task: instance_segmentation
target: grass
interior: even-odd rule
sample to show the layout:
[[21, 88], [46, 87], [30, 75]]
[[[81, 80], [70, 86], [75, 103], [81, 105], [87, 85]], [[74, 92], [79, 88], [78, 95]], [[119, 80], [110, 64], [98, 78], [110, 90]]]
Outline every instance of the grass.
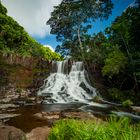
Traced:
[[49, 135], [48, 140], [140, 140], [140, 124], [134, 125], [130, 124], [130, 120], [127, 118], [120, 118], [118, 121], [115, 117], [111, 117], [108, 122], [102, 122], [98, 123], [94, 121], [89, 120], [85, 121], [77, 120], [72, 119], [60, 120], [57, 122], [56, 123], [52, 129]]

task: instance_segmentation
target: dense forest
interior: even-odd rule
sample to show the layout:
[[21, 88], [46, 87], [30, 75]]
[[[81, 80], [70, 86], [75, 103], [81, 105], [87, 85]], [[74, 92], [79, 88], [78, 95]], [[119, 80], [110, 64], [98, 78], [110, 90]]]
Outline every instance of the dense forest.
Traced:
[[88, 3], [85, 1], [67, 1], [63, 0], [59, 6], [56, 6], [54, 11], [52, 12], [51, 17], [46, 23], [51, 26], [51, 33], [56, 35], [58, 41], [62, 42], [62, 45], [58, 45], [56, 48], [56, 52], [58, 52], [64, 56], [71, 56], [72, 59], [83, 61], [87, 64], [87, 68], [91, 62], [97, 70], [101, 72], [101, 76], [103, 80], [103, 84], [106, 90], [105, 96], [111, 100], [116, 101], [130, 103], [134, 102], [139, 104], [140, 94], [139, 86], [140, 84], [140, 42], [139, 38], [140, 34], [140, 1], [136, 0], [133, 6], [129, 6], [121, 15], [115, 19], [111, 26], [106, 28], [104, 32], [92, 35], [87, 32], [91, 29], [97, 19], [103, 20], [108, 18], [111, 13], [112, 7], [113, 9], [113, 4], [111, 0], [105, 1], [101, 1], [98, 3], [95, 1], [90, 0]]
[[13, 18], [7, 15], [7, 9], [0, 3], [0, 51], [3, 53], [12, 53], [30, 57], [31, 56], [37, 57], [41, 57], [45, 59], [52, 60], [60, 60], [62, 59], [60, 55], [56, 53], [51, 51], [48, 47], [44, 47], [44, 46], [40, 44], [36, 41], [30, 36], [28, 34], [24, 29], [24, 28], [17, 23]]

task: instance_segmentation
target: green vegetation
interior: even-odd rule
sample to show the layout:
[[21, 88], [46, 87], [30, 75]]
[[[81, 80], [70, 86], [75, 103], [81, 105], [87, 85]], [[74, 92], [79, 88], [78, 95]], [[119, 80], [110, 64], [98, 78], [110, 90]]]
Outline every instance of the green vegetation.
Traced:
[[129, 107], [133, 105], [133, 102], [132, 101], [128, 99], [129, 100], [127, 100], [122, 103], [123, 107]]
[[96, 102], [100, 102], [101, 101], [101, 97], [97, 96], [95, 96], [94, 98], [93, 96], [93, 101]]
[[116, 88], [110, 88], [109, 90], [108, 88], [108, 93], [112, 101], [117, 101], [115, 100], [120, 101], [122, 102], [123, 101], [125, 97], [124, 93], [120, 90]]
[[3, 53], [11, 53], [18, 54], [24, 56], [28, 56], [41, 57], [45, 59], [52, 60], [62, 60], [62, 57], [58, 54], [54, 52], [52, 52], [49, 48], [45, 47], [38, 43], [32, 38], [29, 36], [22, 26], [20, 26], [14, 19], [7, 15], [7, 9], [0, 3], [0, 51]]
[[115, 117], [111, 117], [108, 122], [96, 122], [92, 120], [87, 121], [75, 120], [65, 119], [67, 120], [62, 120], [58, 121], [52, 129], [48, 139], [51, 140], [139, 140], [140, 138], [140, 125], [134, 125], [130, 124], [130, 120], [127, 118], [120, 118], [118, 121]]
[[55, 7], [54, 11], [52, 12], [51, 17], [47, 22], [47, 24], [49, 24], [51, 28], [51, 32], [52, 34], [56, 34], [56, 38], [58, 41], [62, 41], [62, 45], [57, 47], [57, 49], [55, 50], [59, 51], [60, 50], [63, 55], [69, 55], [73, 56], [79, 54], [84, 60], [83, 52], [85, 48], [85, 44], [82, 42], [88, 37], [87, 33], [89, 28], [90, 29], [92, 27], [90, 23], [98, 19], [107, 19], [110, 14], [111, 14], [111, 10], [113, 6], [111, 0], [101, 1], [101, 2], [94, 0], [88, 0], [88, 2], [84, 0], [68, 1], [63, 0], [60, 5]]
[[118, 50], [119, 51], [114, 51], [109, 54], [105, 60], [105, 64], [102, 70], [102, 72], [104, 76], [107, 75], [108, 75], [111, 79], [113, 75], [117, 75], [118, 74], [122, 71], [124, 71], [125, 68], [127, 63], [127, 58], [122, 52]]
[[[108, 94], [108, 99], [113, 99], [113, 101], [118, 101], [122, 102], [128, 99], [132, 100], [135, 103], [139, 104], [140, 96], [140, 46], [140, 38], [139, 40], [140, 32], [140, 1], [138, 0], [135, 1], [133, 6], [129, 7], [123, 12], [121, 16], [117, 17], [109, 28], [108, 26], [103, 33], [101, 32], [97, 34], [92, 35], [88, 33], [89, 29], [92, 28], [93, 22], [98, 19], [107, 19], [111, 12], [113, 6], [112, 1], [108, 0], [104, 1], [94, 1], [90, 0], [88, 4], [85, 0], [67, 1], [63, 0], [61, 4], [55, 8], [51, 15], [51, 17], [47, 22], [51, 27], [51, 33], [57, 35], [57, 40], [62, 42], [62, 46], [57, 46], [56, 51], [60, 53], [65, 56], [71, 56], [72, 59], [84, 61], [87, 67], [87, 70], [92, 73], [100, 73], [100, 78], [102, 78], [102, 83], [99, 84], [107, 88]], [[117, 91], [109, 92], [113, 89], [116, 89]], [[90, 69], [93, 68], [93, 70]]]

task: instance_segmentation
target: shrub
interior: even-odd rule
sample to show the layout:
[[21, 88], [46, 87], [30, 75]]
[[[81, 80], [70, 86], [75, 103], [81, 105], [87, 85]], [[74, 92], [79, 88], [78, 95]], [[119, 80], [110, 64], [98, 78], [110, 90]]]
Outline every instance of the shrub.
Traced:
[[113, 75], [117, 75], [118, 74], [125, 69], [126, 66], [128, 62], [127, 58], [123, 53], [118, 50], [114, 50], [116, 51], [111, 52], [108, 56], [105, 61], [105, 64], [102, 70], [102, 71], [103, 76], [107, 75], [110, 79], [111, 77], [112, 79]]
[[102, 99], [100, 98], [102, 97], [96, 96], [94, 97], [93, 98], [93, 102], [101, 102]]
[[17, 88], [16, 91], [17, 93], [21, 93], [22, 91], [22, 89], [21, 88]]
[[116, 117], [111, 117], [108, 122], [108, 123], [103, 122], [101, 123], [89, 120], [85, 121], [69, 119], [63, 120], [59, 120], [52, 129], [48, 137], [48, 140], [136, 140], [140, 139], [140, 132], [139, 134], [140, 129], [140, 125], [130, 125], [130, 120], [127, 118], [121, 118], [118, 120], [117, 121]]
[[122, 103], [123, 107], [129, 107], [134, 104], [133, 103], [132, 101], [128, 99], [129, 100], [126, 100]]
[[112, 100], [115, 101], [123, 101], [124, 99], [124, 94], [123, 96], [124, 93], [120, 90], [116, 88], [112, 88], [108, 90], [108, 93]]

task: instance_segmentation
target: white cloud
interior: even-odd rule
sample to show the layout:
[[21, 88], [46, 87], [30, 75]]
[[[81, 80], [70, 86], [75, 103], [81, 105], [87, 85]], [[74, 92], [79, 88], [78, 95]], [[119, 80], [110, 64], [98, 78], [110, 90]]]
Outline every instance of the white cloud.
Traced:
[[63, 0], [2, 0], [2, 2], [8, 10], [8, 15], [12, 16], [19, 24], [23, 26], [28, 33], [34, 36], [44, 37], [47, 33], [48, 35], [50, 31], [50, 27], [48, 26], [46, 26], [46, 22], [50, 17], [50, 15], [53, 10], [53, 6], [55, 6], [59, 4]]
[[44, 47], [48, 47], [53, 53], [55, 51], [52, 46], [48, 45], [44, 45]]

